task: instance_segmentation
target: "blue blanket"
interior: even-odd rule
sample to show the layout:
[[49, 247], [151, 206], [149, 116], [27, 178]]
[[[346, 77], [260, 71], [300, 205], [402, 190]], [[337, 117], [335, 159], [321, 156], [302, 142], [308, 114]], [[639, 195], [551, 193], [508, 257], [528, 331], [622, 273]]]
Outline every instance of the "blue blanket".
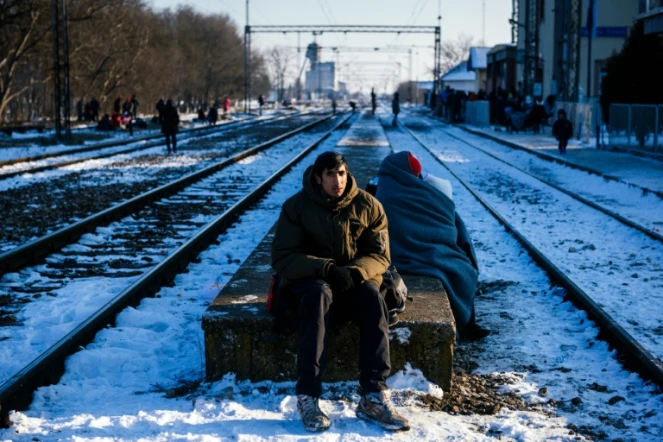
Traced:
[[386, 156], [378, 172], [378, 183], [376, 197], [383, 205], [388, 218], [391, 254], [392, 262], [400, 273], [427, 276], [439, 279], [446, 289], [458, 328], [461, 330], [474, 319], [474, 298], [477, 286], [478, 272], [477, 260], [467, 229], [455, 210], [455, 203], [441, 192], [412, 174], [406, 151]]

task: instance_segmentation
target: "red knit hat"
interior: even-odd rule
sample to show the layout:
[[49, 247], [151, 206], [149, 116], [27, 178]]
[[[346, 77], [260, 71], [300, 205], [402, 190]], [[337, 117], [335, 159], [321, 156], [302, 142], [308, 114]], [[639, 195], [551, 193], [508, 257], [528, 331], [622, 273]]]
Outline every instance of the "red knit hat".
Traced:
[[408, 159], [410, 167], [412, 171], [415, 176], [419, 176], [420, 175], [422, 171], [422, 167], [418, 159], [412, 154], [408, 152]]

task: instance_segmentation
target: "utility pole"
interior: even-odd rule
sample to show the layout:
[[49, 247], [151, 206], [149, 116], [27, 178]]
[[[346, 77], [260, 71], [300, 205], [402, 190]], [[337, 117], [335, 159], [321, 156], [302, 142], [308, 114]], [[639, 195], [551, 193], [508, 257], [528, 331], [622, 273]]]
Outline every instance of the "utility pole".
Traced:
[[485, 21], [485, 8], [486, 4], [485, 0], [483, 0], [482, 3], [482, 46], [485, 46]]
[[249, 103], [250, 91], [249, 67], [250, 47], [250, 37], [249, 14], [249, 0], [246, 0], [246, 21], [244, 37], [244, 67], [245, 87], [244, 100], [245, 104], [244, 108], [244, 112], [248, 113], [250, 109]]
[[54, 124], [57, 138], [62, 139], [62, 130], [64, 127], [67, 139], [71, 137], [70, 114], [70, 105], [69, 62], [68, 38], [67, 25], [67, 0], [52, 0], [52, 23], [54, 82]]
[[413, 94], [413, 85], [412, 64], [412, 48], [410, 48], [409, 51], [409, 65], [408, 69], [409, 89], [410, 101], [411, 103], [415, 100]]
[[[296, 100], [298, 103], [301, 99], [301, 74], [303, 70], [303, 65], [301, 70], [300, 69], [296, 84]], [[301, 66], [301, 32], [297, 32], [297, 66]]]
[[596, 10], [597, 5], [595, 0], [589, 0], [589, 4], [587, 21], [588, 41], [587, 73], [587, 82], [586, 101], [589, 102], [592, 95], [591, 88], [591, 78], [592, 46], [592, 42], [594, 35], [596, 24], [595, 22]]

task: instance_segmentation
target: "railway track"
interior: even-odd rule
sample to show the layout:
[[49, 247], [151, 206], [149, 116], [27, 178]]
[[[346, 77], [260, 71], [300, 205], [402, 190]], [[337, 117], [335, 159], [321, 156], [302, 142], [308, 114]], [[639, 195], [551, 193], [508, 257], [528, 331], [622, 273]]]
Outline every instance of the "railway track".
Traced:
[[119, 155], [103, 160], [86, 161], [76, 166], [0, 181], [0, 210], [3, 214], [3, 228], [0, 232], [0, 253], [36, 238], [47, 234], [113, 205], [200, 169], [242, 150], [251, 145], [260, 143], [304, 125], [319, 117], [308, 115], [273, 120], [259, 125], [240, 125], [231, 130], [207, 134], [181, 141], [179, 155], [165, 155], [162, 145], [131, 154]]
[[[3, 350], [17, 356], [1, 373], [0, 402], [4, 425], [8, 425], [7, 411], [24, 407], [29, 403], [32, 391], [39, 386], [55, 382], [63, 372], [65, 358], [90, 340], [98, 330], [108, 326], [119, 311], [154, 293], [165, 284], [169, 284], [177, 273], [183, 271], [199, 252], [215, 242], [219, 234], [254, 204], [289, 170], [349, 119], [351, 116], [338, 118], [326, 117], [316, 123], [324, 125], [322, 133], [305, 135], [292, 133], [277, 140], [254, 147], [219, 164], [182, 179], [177, 188], [164, 189], [118, 212], [114, 217], [126, 217], [106, 227], [97, 227], [96, 233], [83, 236], [77, 244], [72, 237], [63, 236], [62, 243], [71, 244], [59, 253], [47, 257], [45, 263], [33, 269], [22, 269], [17, 276], [26, 275], [28, 280], [9, 282], [10, 289], [16, 289], [15, 295], [33, 299], [36, 292], [48, 299], [51, 294], [54, 310], [58, 311], [64, 305], [80, 302], [84, 304], [86, 313], [80, 318], [76, 308], [69, 312], [72, 320], [55, 328], [66, 333], [54, 337], [51, 330], [45, 332], [48, 337], [36, 347], [19, 342], [17, 330], [3, 334], [2, 345], [16, 347]], [[80, 290], [81, 285], [92, 288], [85, 301], [77, 300], [71, 295]], [[108, 218], [101, 216], [85, 229], [108, 223]], [[31, 324], [49, 323], [48, 318], [30, 318]]]
[[663, 235], [652, 229], [642, 225], [627, 218], [614, 211], [576, 193], [556, 184], [549, 180], [528, 171], [507, 160], [463, 139], [448, 131], [443, 131], [449, 136], [476, 150], [481, 152], [510, 167], [539, 181], [544, 184], [564, 193], [572, 198], [605, 214], [625, 225], [641, 232], [653, 239], [663, 243]]
[[[401, 127], [440, 164], [452, 175], [508, 230], [529, 253], [539, 266], [545, 270], [551, 279], [565, 289], [567, 298], [586, 312], [600, 327], [603, 338], [620, 350], [624, 365], [663, 387], [663, 364], [658, 356], [638, 341], [644, 333], [637, 328], [638, 323], [633, 319], [625, 320], [631, 329], [637, 329], [638, 338], [634, 337], [624, 326], [624, 318], [615, 319], [611, 314], [607, 313], [602, 302], [596, 300], [594, 296], [586, 291], [576, 279], [577, 275], [571, 275], [543, 250], [541, 245], [535, 244], [499, 211], [489, 203], [487, 197], [498, 192], [491, 189], [488, 183], [480, 190], [461, 175], [470, 173], [463, 159], [447, 157], [447, 161], [440, 159], [444, 154], [437, 148], [432, 148], [430, 142], [422, 136], [401, 123]], [[467, 142], [451, 136], [456, 140], [477, 149], [491, 158], [550, 187], [571, 197], [577, 201], [612, 218], [640, 235], [645, 234], [659, 244], [661, 240], [659, 235], [627, 219], [576, 194], [537, 177]], [[643, 336], [657, 336], [662, 327], [656, 329], [648, 328]], [[633, 310], [635, 317], [647, 311], [634, 306]], [[657, 339], [648, 339], [649, 348], [652, 342], [657, 343]], [[654, 262], [654, 272], [658, 268]]]
[[[160, 134], [145, 137], [100, 144], [16, 159], [0, 161], [0, 180], [14, 177], [25, 174], [31, 174], [68, 166], [91, 160], [107, 158], [112, 156], [131, 153], [159, 146], [164, 144], [164, 137]], [[252, 127], [273, 121], [279, 121], [293, 116], [280, 116], [278, 117], [255, 120], [243, 119], [224, 124], [181, 130], [178, 136], [180, 141], [203, 136], [217, 135], [241, 127]], [[130, 145], [132, 147], [122, 148], [120, 147]]]
[[[606, 180], [620, 183], [639, 190], [644, 194], [651, 194], [663, 199], [663, 192], [628, 181], [616, 176], [579, 164], [564, 159], [547, 153], [528, 148], [517, 143], [491, 136], [481, 131], [462, 125], [456, 126], [464, 132], [510, 148], [517, 151], [521, 151], [545, 161], [585, 172], [589, 174], [599, 176]], [[423, 114], [416, 112], [418, 116], [425, 116], [427, 119], [438, 122], [444, 121], [441, 118], [432, 116], [428, 113]], [[413, 112], [404, 112], [411, 114]]]

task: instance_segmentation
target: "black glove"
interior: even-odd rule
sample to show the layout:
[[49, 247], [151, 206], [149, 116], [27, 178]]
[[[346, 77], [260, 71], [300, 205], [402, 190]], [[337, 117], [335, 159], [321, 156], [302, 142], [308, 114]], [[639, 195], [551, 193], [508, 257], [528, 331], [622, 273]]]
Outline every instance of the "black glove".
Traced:
[[343, 292], [352, 289], [354, 286], [354, 282], [350, 270], [344, 267], [333, 265], [327, 272], [327, 276], [326, 280], [330, 285], [333, 291]]

